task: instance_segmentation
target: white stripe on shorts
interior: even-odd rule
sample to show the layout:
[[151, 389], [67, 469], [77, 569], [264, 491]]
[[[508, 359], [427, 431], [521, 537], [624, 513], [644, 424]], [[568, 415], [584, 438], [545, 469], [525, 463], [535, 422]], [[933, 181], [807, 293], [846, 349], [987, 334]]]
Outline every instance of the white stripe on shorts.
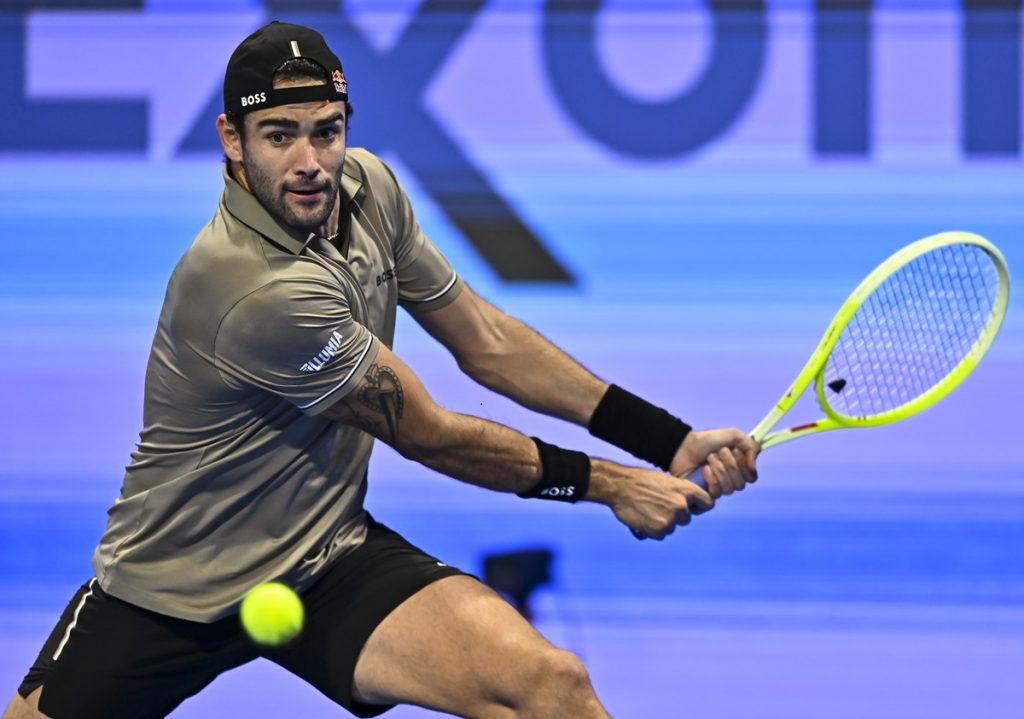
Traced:
[[93, 584], [97, 581], [94, 577], [89, 583], [89, 589], [81, 598], [75, 611], [73, 619], [69, 624], [60, 643], [54, 653], [52, 658], [55, 662], [59, 657], [62, 651], [69, 639], [71, 632], [76, 625], [78, 618], [87, 598], [93, 594]]

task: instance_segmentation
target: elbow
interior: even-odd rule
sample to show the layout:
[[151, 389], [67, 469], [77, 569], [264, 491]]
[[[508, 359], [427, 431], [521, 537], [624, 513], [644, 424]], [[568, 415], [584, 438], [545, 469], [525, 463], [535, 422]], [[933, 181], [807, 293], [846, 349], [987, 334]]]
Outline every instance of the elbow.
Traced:
[[504, 375], [501, 370], [501, 364], [502, 354], [489, 354], [481, 357], [476, 357], [471, 360], [458, 360], [458, 365], [461, 371], [474, 381], [485, 387], [493, 390], [503, 386]]
[[475, 380], [480, 381], [482, 377], [486, 375], [488, 365], [486, 360], [488, 355], [479, 352], [475, 352], [471, 355], [461, 355], [456, 357], [457, 365], [462, 372]]
[[475, 339], [470, 345], [467, 351], [454, 356], [461, 371], [475, 380], [489, 386], [501, 376], [504, 360], [512, 354], [513, 350], [510, 335], [500, 327], [495, 326], [490, 328], [484, 336]]

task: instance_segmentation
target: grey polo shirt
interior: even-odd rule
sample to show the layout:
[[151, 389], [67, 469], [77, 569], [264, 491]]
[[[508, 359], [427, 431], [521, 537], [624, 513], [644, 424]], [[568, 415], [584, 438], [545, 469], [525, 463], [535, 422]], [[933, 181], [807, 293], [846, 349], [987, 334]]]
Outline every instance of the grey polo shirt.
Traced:
[[375, 359], [380, 343], [392, 346], [397, 304], [413, 312], [428, 312], [452, 302], [463, 288], [460, 278], [421, 231], [408, 200], [385, 164], [363, 149], [348, 150], [341, 187], [344, 256], [321, 239], [281, 225], [227, 173], [219, 209], [177, 265], [168, 286], [147, 368], [142, 433], [92, 563], [104, 591], [143, 608], [186, 619], [209, 623], [234, 611], [245, 592], [258, 583], [281, 578], [300, 589], [312, 583], [331, 559], [359, 545], [365, 537], [366, 470], [374, 440], [361, 430], [329, 421], [317, 415], [354, 388]]

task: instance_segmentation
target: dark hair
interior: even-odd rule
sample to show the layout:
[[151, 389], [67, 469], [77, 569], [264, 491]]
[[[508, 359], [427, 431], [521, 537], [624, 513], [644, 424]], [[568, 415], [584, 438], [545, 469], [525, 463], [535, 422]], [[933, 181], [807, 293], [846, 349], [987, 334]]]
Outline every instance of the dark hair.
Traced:
[[[276, 69], [272, 79], [273, 85], [309, 80], [315, 80], [324, 84], [329, 81], [326, 70], [317, 63], [306, 58], [299, 57], [287, 60]], [[232, 123], [241, 140], [245, 141], [244, 115], [240, 116], [228, 110], [225, 114], [228, 121]], [[349, 129], [349, 122], [354, 110], [350, 102], [345, 101], [345, 119], [346, 129]]]

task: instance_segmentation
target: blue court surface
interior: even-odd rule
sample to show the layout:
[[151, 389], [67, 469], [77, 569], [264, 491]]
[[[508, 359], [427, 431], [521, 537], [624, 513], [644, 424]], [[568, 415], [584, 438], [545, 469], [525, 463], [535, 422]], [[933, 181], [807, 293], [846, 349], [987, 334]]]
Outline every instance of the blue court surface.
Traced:
[[[573, 285], [505, 281], [467, 240], [438, 199], [414, 148], [389, 146], [355, 117], [350, 143], [377, 150], [395, 169], [429, 235], [479, 293], [544, 333], [601, 376], [662, 404], [697, 427], [753, 427], [792, 380], [852, 287], [889, 254], [920, 237], [951, 229], [981, 233], [1002, 248], [1013, 274], [1024, 274], [1024, 180], [1020, 151], [1020, 71], [1017, 65], [1016, 144], [977, 154], [964, 139], [958, 3], [925, 13], [911, 3], [881, 3], [875, 21], [870, 151], [833, 156], [813, 149], [809, 3], [771, 3], [771, 28], [758, 88], [734, 123], [696, 150], [652, 159], [600, 140], [567, 108], [542, 60], [539, 2], [496, 2], [481, 12], [424, 92], [424, 105], [504, 204], [577, 279]], [[616, 719], [660, 717], [1015, 717], [1024, 699], [1024, 462], [1019, 431], [1024, 361], [1024, 304], [1015, 290], [1003, 331], [974, 375], [937, 407], [898, 426], [822, 435], [764, 453], [758, 483], [661, 543], [636, 541], [603, 506], [528, 502], [459, 484], [404, 460], [382, 444], [374, 451], [368, 507], [376, 517], [448, 563], [479, 573], [486, 554], [541, 546], [554, 551], [553, 582], [535, 595], [536, 626], [551, 640], [583, 657], [602, 700]], [[43, 69], [71, 20], [95, 22], [95, 42], [117, 36], [118, 23], [136, 23], [132, 43], [194, 34], [203, 97], [192, 97], [169, 70], [165, 90], [184, 100], [175, 112], [142, 85], [124, 88], [91, 72], [84, 35], [81, 98], [148, 98], [151, 112], [144, 151], [88, 151], [63, 147], [0, 147], [0, 647], [0, 687], [10, 695], [76, 587], [91, 576], [89, 562], [140, 427], [143, 372], [164, 285], [178, 257], [214, 210], [221, 183], [217, 154], [177, 152], [235, 42], [265, 18], [257, 3], [220, 3], [216, 12], [186, 3], [172, 19], [167, 2], [79, 17], [71, 10], [38, 11], [26, 21], [26, 98], [54, 98], [63, 90]], [[689, 88], [710, 50], [708, 16], [697, 3], [677, 16], [651, 2], [661, 22], [611, 3], [597, 43], [611, 78], [652, 103]], [[614, 459], [626, 457], [574, 427], [533, 414], [469, 382], [442, 349], [403, 314], [394, 348], [445, 407], [499, 421], [556, 443]], [[172, 714], [177, 718], [345, 715], [312, 690], [269, 663], [257, 662], [223, 676]], [[395, 1], [376, 16], [365, 1], [348, 9], [383, 53], [419, 5]], [[666, 70], [649, 53], [681, 51], [680, 70]], [[793, 424], [818, 412], [811, 400], [796, 410]], [[426, 717], [426, 710], [402, 707], [388, 716]], [[515, 98], [493, 89], [495, 84], [522, 90]], [[677, 46], [670, 31], [699, 42]]]

